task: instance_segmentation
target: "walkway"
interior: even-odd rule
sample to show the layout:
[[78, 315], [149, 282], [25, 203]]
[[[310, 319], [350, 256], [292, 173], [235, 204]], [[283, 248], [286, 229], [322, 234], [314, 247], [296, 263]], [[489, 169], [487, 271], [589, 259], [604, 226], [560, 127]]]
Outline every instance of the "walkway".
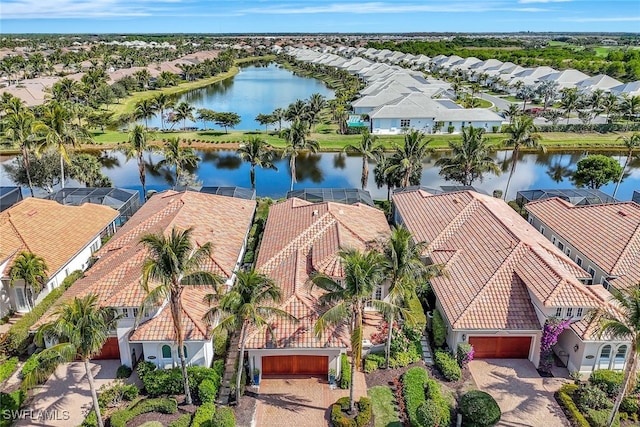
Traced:
[[[326, 377], [301, 378], [297, 377], [285, 377], [281, 378], [263, 378], [260, 385], [255, 417], [252, 426], [261, 427], [280, 427], [285, 426], [308, 427], [327, 426], [330, 419], [330, 407], [340, 397], [349, 396], [349, 390], [336, 389], [330, 390]], [[356, 400], [367, 395], [364, 373], [356, 371], [354, 396]]]
[[531, 361], [512, 359], [487, 359], [470, 361], [469, 367], [472, 375], [479, 389], [492, 395], [499, 405], [502, 411], [502, 417], [499, 426], [521, 427], [525, 426], [566, 427], [570, 425], [563, 412], [554, 398], [554, 394], [567, 380], [563, 378], [541, 378]]
[[421, 343], [423, 355], [423, 360], [426, 365], [431, 366], [434, 364], [432, 356], [432, 354], [430, 346], [426, 332], [425, 333], [421, 338]]
[[225, 367], [221, 387], [216, 402], [218, 405], [227, 406], [229, 405], [231, 391], [236, 385], [231, 383], [233, 376], [237, 371], [236, 363], [239, 357], [239, 332], [234, 332], [231, 337], [225, 362]]

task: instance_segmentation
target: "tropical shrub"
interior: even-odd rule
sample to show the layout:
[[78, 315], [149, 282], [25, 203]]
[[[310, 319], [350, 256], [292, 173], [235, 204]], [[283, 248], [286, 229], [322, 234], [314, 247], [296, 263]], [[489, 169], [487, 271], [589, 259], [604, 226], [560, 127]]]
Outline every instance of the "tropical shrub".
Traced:
[[14, 411], [18, 411], [21, 407], [25, 399], [25, 393], [21, 390], [17, 390], [16, 392], [8, 393], [0, 392], [0, 427], [9, 427], [13, 424], [13, 420], [11, 415]]
[[331, 419], [333, 427], [365, 427], [370, 421], [372, 412], [370, 399], [366, 397], [362, 397], [356, 404], [358, 409], [358, 413], [355, 418], [349, 418], [345, 413], [349, 408], [349, 397], [344, 397], [337, 400], [335, 404], [332, 405], [331, 410]]
[[125, 365], [122, 365], [118, 367], [116, 374], [116, 378], [121, 379], [128, 378], [131, 376], [132, 370], [131, 368]]
[[446, 398], [442, 396], [440, 383], [430, 378], [425, 381], [425, 388], [424, 388], [426, 399], [434, 404], [438, 411], [438, 415], [441, 425], [446, 426], [451, 424], [451, 412], [449, 403]]
[[200, 384], [198, 388], [198, 394], [199, 398], [202, 403], [209, 403], [214, 402], [218, 390], [218, 386], [213, 380], [209, 379], [204, 379]]
[[[610, 414], [610, 409], [602, 409], [598, 410], [594, 409], [588, 409], [586, 412], [586, 418], [589, 423], [591, 427], [607, 427]], [[619, 427], [620, 425], [619, 413], [617, 413], [613, 423], [613, 427]]]
[[476, 390], [468, 392], [461, 397], [459, 404], [459, 409], [462, 415], [462, 425], [469, 427], [487, 427], [495, 425], [501, 419], [501, 411], [495, 399], [488, 393]]
[[127, 409], [117, 411], [112, 414], [110, 418], [110, 423], [111, 427], [126, 427], [127, 422], [139, 415], [151, 412], [157, 412], [167, 414], [172, 414], [177, 412], [177, 403], [175, 399], [171, 398], [160, 398], [156, 399], [148, 399], [139, 401]]
[[98, 427], [97, 417], [95, 411], [91, 410], [80, 425], [80, 427]]
[[433, 339], [434, 343], [437, 347], [442, 347], [446, 340], [446, 326], [444, 321], [439, 311], [437, 309], [433, 311], [432, 326]]
[[365, 373], [371, 373], [378, 369], [379, 367], [377, 362], [372, 360], [369, 360], [365, 359], [363, 371], [364, 370]]
[[460, 367], [464, 368], [469, 362], [473, 360], [474, 355], [475, 351], [472, 345], [468, 343], [462, 343], [458, 345], [456, 355], [457, 361]]
[[418, 407], [426, 401], [425, 388], [425, 384], [428, 378], [427, 371], [421, 367], [412, 367], [402, 376], [402, 384], [403, 396], [406, 407], [406, 411], [411, 425], [418, 425], [417, 412]]
[[191, 414], [184, 414], [179, 418], [168, 425], [168, 427], [190, 427], [191, 423], [191, 418], [192, 418]]
[[578, 427], [590, 427], [589, 423], [580, 411], [573, 400], [574, 393], [578, 390], [579, 386], [574, 384], [564, 384], [558, 392], [558, 399], [560, 404], [564, 407], [568, 414], [572, 423]]
[[420, 405], [417, 409], [416, 414], [416, 418], [419, 424], [418, 425], [422, 427], [437, 427], [441, 425], [448, 425], [443, 423], [440, 417], [440, 411], [436, 403], [432, 400], [427, 400]]
[[224, 329], [214, 334], [213, 338], [214, 350], [214, 354], [219, 356], [225, 354], [227, 348], [228, 342], [228, 334]]
[[625, 396], [622, 401], [620, 407], [620, 411], [629, 414], [637, 414], [640, 410], [640, 404], [638, 396], [629, 395], [631, 396]]
[[212, 403], [205, 403], [198, 408], [195, 413], [192, 420], [191, 427], [214, 427], [214, 424], [212, 422], [213, 417], [216, 411], [215, 405]]
[[606, 393], [602, 390], [592, 385], [586, 385], [579, 388], [574, 394], [574, 401], [581, 411], [585, 412], [589, 409], [599, 410], [611, 407], [611, 403]]
[[0, 383], [4, 382], [7, 379], [16, 371], [18, 362], [18, 357], [12, 357], [0, 364]]
[[609, 397], [613, 398], [618, 395], [622, 387], [622, 384], [624, 373], [610, 370], [594, 370], [589, 379], [589, 383], [606, 393]]
[[98, 401], [100, 408], [115, 407], [119, 405], [123, 401], [132, 401], [138, 396], [139, 390], [134, 384], [127, 385], [122, 382], [116, 382], [115, 384], [109, 387], [103, 386], [99, 391]]
[[[424, 330], [426, 326], [427, 320], [424, 310], [420, 301], [417, 297], [413, 297], [407, 300], [407, 306], [408, 310], [412, 317], [414, 322], [413, 328], [417, 331], [420, 336]], [[419, 335], [418, 338], [419, 341]]]
[[550, 373], [553, 362], [553, 352], [552, 347], [557, 343], [559, 335], [566, 329], [568, 328], [571, 322], [571, 319], [548, 318], [545, 323], [542, 334], [540, 348], [540, 357], [539, 368], [541, 371]]
[[452, 355], [447, 352], [439, 350], [436, 350], [434, 357], [434, 361], [437, 368], [442, 374], [447, 381], [456, 381], [460, 380], [461, 376], [461, 369], [456, 360]]
[[[147, 362], [139, 364], [137, 370], [146, 391], [150, 396], [154, 397], [162, 395], [181, 394], [183, 391], [182, 372], [180, 368], [166, 369], [156, 369], [154, 364]], [[205, 387], [205, 392], [208, 398], [213, 391], [214, 399], [221, 381], [222, 371], [224, 368], [224, 361], [221, 360], [214, 363], [214, 368], [210, 368], [195, 366], [187, 368], [187, 373], [189, 377], [189, 385], [192, 392], [197, 400], [202, 401], [199, 392], [201, 383], [208, 378], [216, 390], [210, 388], [211, 384]]]
[[346, 354], [341, 354], [341, 375], [339, 383], [339, 387], [342, 389], [349, 389], [351, 382], [351, 371], [349, 362]]
[[234, 413], [232, 409], [224, 407], [221, 407], [216, 410], [212, 418], [212, 425], [216, 427], [236, 427], [236, 421]]

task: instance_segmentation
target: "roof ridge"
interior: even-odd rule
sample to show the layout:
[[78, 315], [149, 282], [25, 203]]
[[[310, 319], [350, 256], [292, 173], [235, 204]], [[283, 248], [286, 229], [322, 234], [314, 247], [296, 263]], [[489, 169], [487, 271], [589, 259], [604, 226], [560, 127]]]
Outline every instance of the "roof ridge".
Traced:
[[611, 270], [613, 274], [619, 266], [627, 261], [626, 258], [630, 251], [637, 246], [640, 246], [640, 223], [639, 223], [633, 233], [631, 237], [627, 242], [617, 261], [614, 264]]
[[441, 244], [453, 236], [458, 229], [463, 226], [466, 221], [470, 218], [480, 205], [480, 201], [474, 197], [473, 197], [471, 201], [458, 213], [454, 219], [450, 221], [448, 225], [428, 244], [426, 252], [429, 253]]
[[7, 221], [10, 225], [12, 229], [13, 229], [20, 240], [29, 252], [32, 252], [31, 249], [22, 235], [19, 231], [15, 224], [13, 222], [11, 216], [11, 212], [8, 212], [7, 219]]

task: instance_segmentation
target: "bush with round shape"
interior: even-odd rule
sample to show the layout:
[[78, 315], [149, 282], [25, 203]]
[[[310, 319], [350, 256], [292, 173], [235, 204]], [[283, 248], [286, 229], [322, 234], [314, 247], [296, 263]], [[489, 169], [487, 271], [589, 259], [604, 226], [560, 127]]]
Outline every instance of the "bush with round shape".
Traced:
[[116, 378], [120, 379], [129, 378], [132, 372], [131, 368], [125, 365], [122, 365], [118, 367], [116, 375]]
[[440, 426], [442, 422], [441, 418], [441, 414], [439, 409], [436, 403], [432, 400], [427, 400], [418, 407], [416, 413], [416, 418], [419, 423], [420, 427], [436, 427]]
[[497, 403], [493, 397], [486, 392], [478, 391], [470, 391], [461, 397], [459, 404], [459, 409], [462, 416], [462, 425], [466, 427], [489, 427], [497, 424], [501, 417], [501, 412]]
[[456, 381], [460, 380], [462, 374], [461, 369], [456, 360], [452, 355], [444, 351], [438, 350], [435, 352], [434, 359], [435, 365], [445, 378], [448, 381]]
[[585, 413], [588, 409], [600, 410], [612, 406], [611, 402], [606, 393], [602, 390], [592, 385], [585, 385], [577, 390], [574, 395], [574, 400], [577, 406]]
[[217, 409], [212, 418], [212, 425], [216, 427], [236, 427], [236, 421], [234, 413], [230, 408], [221, 407]]
[[197, 409], [194, 415], [192, 420], [191, 427], [215, 427], [212, 423], [212, 419], [216, 411], [215, 404], [210, 402], [202, 405]]
[[611, 398], [615, 398], [621, 390], [624, 374], [625, 373], [611, 370], [594, 370], [589, 378], [589, 383], [603, 391]]
[[631, 396], [625, 396], [622, 401], [620, 407], [620, 411], [629, 414], [637, 414], [640, 410], [640, 406], [639, 397], [630, 395]]

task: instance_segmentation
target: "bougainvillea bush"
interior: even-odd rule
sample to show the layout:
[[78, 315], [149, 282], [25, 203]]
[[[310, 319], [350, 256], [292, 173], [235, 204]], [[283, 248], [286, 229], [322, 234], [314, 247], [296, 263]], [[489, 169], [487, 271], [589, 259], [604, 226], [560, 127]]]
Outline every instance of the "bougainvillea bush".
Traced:
[[460, 343], [457, 348], [457, 353], [456, 355], [457, 361], [461, 368], [464, 368], [469, 362], [473, 360], [475, 351], [472, 345], [467, 343]]
[[550, 373], [553, 362], [553, 352], [552, 347], [557, 343], [559, 335], [566, 329], [568, 328], [571, 322], [571, 319], [560, 319], [553, 317], [548, 319], [547, 320], [544, 326], [541, 339], [540, 352], [540, 360], [539, 369], [540, 371]]

